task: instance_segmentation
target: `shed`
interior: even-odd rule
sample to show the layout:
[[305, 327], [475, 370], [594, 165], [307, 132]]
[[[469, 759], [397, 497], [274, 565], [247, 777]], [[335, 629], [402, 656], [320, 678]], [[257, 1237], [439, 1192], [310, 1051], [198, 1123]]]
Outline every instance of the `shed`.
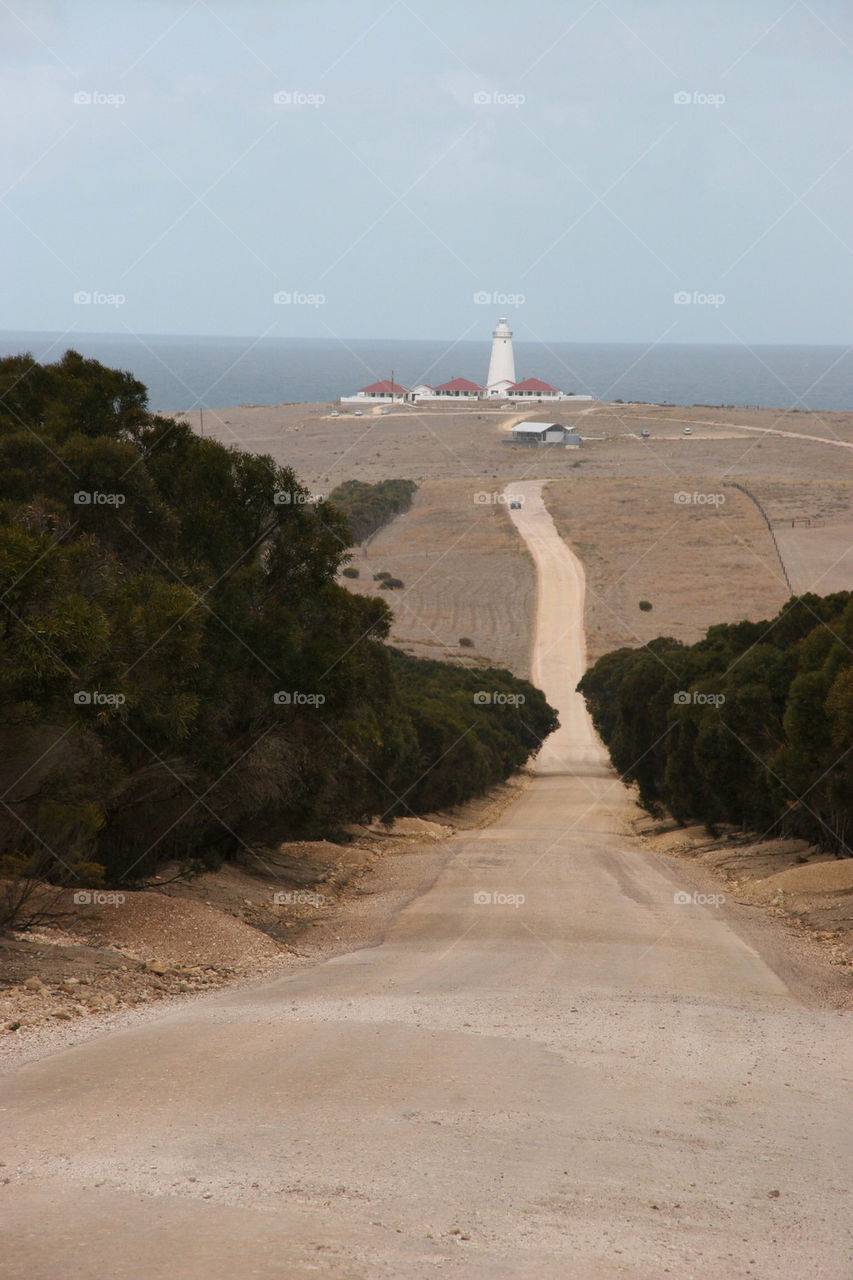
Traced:
[[580, 446], [580, 437], [574, 430], [557, 423], [527, 422], [516, 423], [512, 428], [512, 438], [514, 442], [533, 446], [542, 445], [560, 444], [575, 447]]

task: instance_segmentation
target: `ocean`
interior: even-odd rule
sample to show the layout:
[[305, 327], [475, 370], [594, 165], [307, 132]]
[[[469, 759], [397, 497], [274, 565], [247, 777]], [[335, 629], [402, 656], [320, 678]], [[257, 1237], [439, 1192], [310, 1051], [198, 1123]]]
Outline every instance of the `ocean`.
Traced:
[[[243, 404], [331, 401], [377, 379], [393, 376], [401, 385], [442, 382], [458, 375], [480, 382], [487, 376], [490, 342], [294, 339], [215, 337], [27, 333], [0, 331], [0, 355], [30, 351], [39, 361], [57, 360], [69, 346], [108, 365], [128, 370], [148, 386], [151, 409], [162, 412]], [[545, 345], [516, 341], [514, 345], [517, 377], [536, 376], [565, 390], [611, 400], [853, 411], [853, 349], [841, 346], [778, 346], [598, 344], [552, 343]]]

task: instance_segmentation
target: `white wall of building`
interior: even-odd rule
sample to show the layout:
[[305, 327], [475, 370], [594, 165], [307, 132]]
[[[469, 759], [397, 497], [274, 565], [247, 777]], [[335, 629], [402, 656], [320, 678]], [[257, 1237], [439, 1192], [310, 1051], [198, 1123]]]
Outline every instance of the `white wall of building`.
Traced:
[[486, 386], [491, 395], [492, 388], [504, 382], [508, 387], [516, 382], [514, 358], [512, 343], [512, 333], [505, 318], [501, 318], [493, 332], [493, 338], [491, 354]]

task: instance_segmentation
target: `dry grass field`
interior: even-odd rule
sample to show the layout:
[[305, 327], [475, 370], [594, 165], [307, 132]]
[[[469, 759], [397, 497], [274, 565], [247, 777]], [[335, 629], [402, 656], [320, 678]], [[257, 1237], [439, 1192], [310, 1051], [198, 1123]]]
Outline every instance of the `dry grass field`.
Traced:
[[[410, 407], [332, 415], [333, 404], [245, 406], [205, 411], [205, 432], [224, 442], [266, 453], [286, 464], [314, 491], [323, 494], [345, 479], [412, 478], [421, 486], [414, 508], [356, 553], [357, 590], [375, 592], [372, 573], [385, 569], [405, 581], [405, 590], [385, 593], [395, 611], [394, 641], [412, 652], [472, 662], [495, 661], [526, 675], [535, 598], [533, 572], [502, 507], [474, 504], [473, 494], [500, 492], [511, 479], [547, 479], [546, 497], [561, 531], [584, 561], [588, 582], [587, 628], [590, 659], [616, 645], [641, 643], [661, 633], [695, 641], [712, 622], [769, 617], [789, 595], [767, 527], [753, 503], [729, 482], [741, 483], [761, 502], [773, 526], [795, 591], [853, 588], [853, 413], [585, 402], [556, 406], [531, 405], [526, 409]], [[582, 435], [581, 449], [531, 449], [509, 443], [509, 425], [523, 418], [574, 424]], [[474, 648], [459, 648], [463, 635], [474, 641]], [[641, 598], [653, 604], [650, 612], [639, 611]], [[198, 413], [184, 415], [198, 429]]]
[[[712, 489], [708, 478], [698, 477], [690, 496], [723, 497], [720, 504], [675, 504], [670, 477], [622, 477], [617, 480], [586, 476], [550, 484], [545, 497], [559, 530], [585, 564], [587, 583], [585, 620], [589, 661], [618, 646], [642, 644], [660, 635], [671, 635], [688, 643], [699, 639], [711, 624], [736, 617], [766, 618], [774, 615], [788, 595], [775, 552], [760, 514], [746, 496], [731, 488]], [[640, 610], [640, 600], [652, 605], [651, 611]]]
[[[500, 665], [524, 675], [528, 674], [535, 611], [536, 583], [534, 566], [521, 546], [503, 503], [474, 501], [479, 490], [468, 480], [426, 482], [416, 494], [411, 510], [391, 523], [356, 551], [351, 565], [359, 570], [359, 580], [342, 580], [348, 588], [385, 598], [396, 614], [391, 641], [412, 654], [475, 665]], [[372, 575], [385, 569], [404, 582], [404, 589], [384, 591]], [[473, 641], [473, 646], [459, 646], [462, 638]]]

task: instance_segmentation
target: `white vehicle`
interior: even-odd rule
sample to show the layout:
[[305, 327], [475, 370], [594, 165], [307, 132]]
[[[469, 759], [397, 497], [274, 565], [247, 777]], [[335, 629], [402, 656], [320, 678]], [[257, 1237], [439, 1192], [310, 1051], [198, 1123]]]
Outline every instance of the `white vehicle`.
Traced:
[[363, 411], [360, 409], [356, 409], [354, 412], [354, 416], [363, 416]]
[[340, 412], [335, 409], [331, 411], [330, 416], [332, 417], [336, 417], [340, 416]]
[[650, 430], [647, 428], [643, 428], [641, 431], [641, 438], [650, 438]]
[[692, 428], [686, 425], [683, 429], [683, 434], [686, 435], [691, 435], [692, 433]]

